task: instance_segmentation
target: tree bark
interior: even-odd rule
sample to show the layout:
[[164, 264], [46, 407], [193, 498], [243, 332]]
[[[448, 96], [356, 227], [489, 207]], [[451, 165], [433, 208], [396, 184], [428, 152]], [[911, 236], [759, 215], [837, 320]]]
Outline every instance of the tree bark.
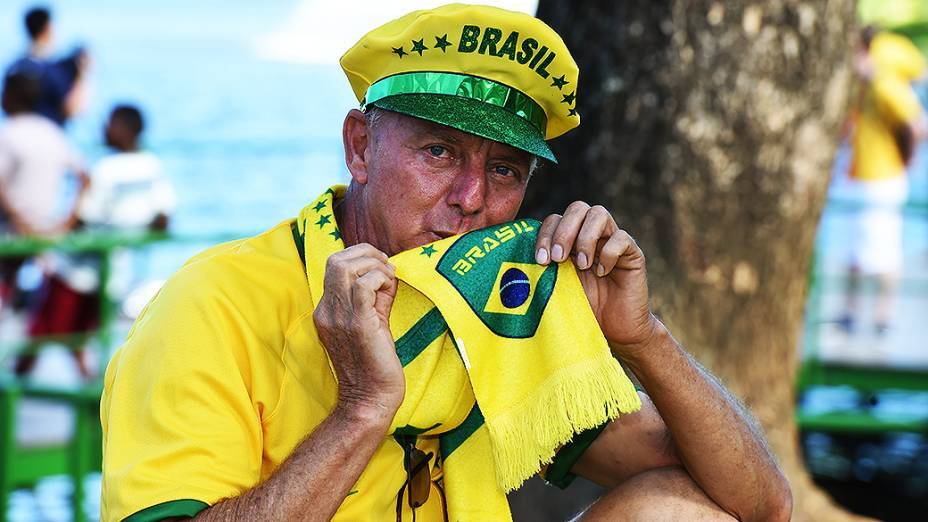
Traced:
[[[802, 463], [795, 424], [793, 387], [809, 267], [817, 225], [827, 189], [831, 162], [849, 101], [852, 78], [849, 59], [854, 43], [854, 0], [743, 0], [728, 2], [705, 0], [650, 1], [540, 0], [538, 15], [562, 35], [581, 69], [577, 100], [582, 126], [551, 143], [561, 164], [547, 167], [534, 180], [523, 209], [536, 217], [563, 210], [574, 199], [605, 205], [637, 240], [647, 256], [654, 309], [686, 347], [748, 405], [762, 424], [795, 490], [795, 520], [840, 520], [849, 518], [813, 485]], [[517, 496], [513, 503], [519, 520], [546, 520], [550, 514], [531, 516]]]

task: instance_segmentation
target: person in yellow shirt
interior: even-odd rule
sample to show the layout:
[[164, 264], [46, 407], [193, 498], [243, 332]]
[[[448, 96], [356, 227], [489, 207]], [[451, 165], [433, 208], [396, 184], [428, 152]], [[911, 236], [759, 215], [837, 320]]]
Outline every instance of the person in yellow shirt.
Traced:
[[908, 196], [906, 170], [914, 152], [916, 142], [927, 134], [925, 116], [911, 83], [926, 74], [925, 59], [917, 48], [905, 37], [869, 27], [862, 32], [862, 44], [856, 57], [857, 71], [864, 84], [857, 110], [852, 145], [853, 150], [850, 176], [851, 186], [862, 206], [855, 219], [846, 312], [839, 320], [839, 325], [844, 331], [852, 332], [857, 312], [857, 289], [862, 276], [878, 278], [879, 286], [874, 318], [877, 334], [884, 334], [888, 329], [893, 310], [892, 298], [902, 270], [903, 257], [901, 208]]
[[[530, 16], [489, 7], [454, 4], [406, 15], [368, 33], [340, 60], [363, 109], [348, 111], [342, 134], [351, 185], [331, 188], [291, 219], [260, 235], [211, 248], [190, 260], [146, 307], [107, 369], [101, 411], [104, 434], [102, 520], [135, 522], [193, 517], [197, 520], [511, 520], [505, 496], [513, 471], [499, 445], [517, 432], [529, 446], [535, 434], [578, 422], [557, 403], [545, 414], [499, 431], [492, 398], [505, 401], [530, 374], [568, 389], [611, 388], [615, 383], [586, 379], [579, 363], [547, 371], [536, 338], [564, 333], [553, 357], [569, 360], [583, 351], [588, 322], [600, 337], [608, 363], [620, 358], [632, 369], [648, 393], [631, 391], [634, 401], [609, 413], [607, 422], [560, 441], [529, 470], [565, 487], [576, 473], [611, 488], [584, 516], [584, 520], [789, 520], [791, 508], [790, 488], [753, 421], [724, 388], [692, 359], [650, 311], [643, 253], [604, 208], [577, 202], [541, 223], [514, 219], [539, 158], [556, 161], [546, 141], [579, 125], [576, 105], [578, 69], [564, 43], [550, 27]], [[474, 287], [454, 287], [468, 300], [479, 284], [495, 290], [489, 299], [454, 302], [473, 309], [472, 324], [496, 332], [500, 353], [471, 343], [472, 335], [417, 279], [430, 277], [447, 287], [466, 274], [484, 274]], [[565, 287], [581, 297], [546, 323], [545, 306], [559, 308]], [[602, 416], [608, 408], [595, 397], [585, 406]], [[493, 357], [510, 359], [512, 366], [483, 366]], [[539, 407], [523, 401], [510, 414]], [[512, 256], [493, 270], [500, 250]], [[539, 362], [537, 368], [515, 370], [524, 361]], [[462, 472], [474, 480], [453, 482]]]

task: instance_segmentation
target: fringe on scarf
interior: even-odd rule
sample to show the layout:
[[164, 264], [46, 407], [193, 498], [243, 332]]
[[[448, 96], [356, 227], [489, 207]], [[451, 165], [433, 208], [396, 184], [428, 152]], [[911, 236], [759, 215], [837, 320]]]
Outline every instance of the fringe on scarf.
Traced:
[[499, 487], [507, 493], [519, 487], [543, 466], [552, 462], [557, 450], [582, 431], [596, 427], [623, 414], [635, 412], [641, 408], [640, 397], [618, 362], [609, 355], [586, 360], [561, 369], [545, 381], [544, 385], [524, 400], [507, 411], [485, 420], [491, 437]]

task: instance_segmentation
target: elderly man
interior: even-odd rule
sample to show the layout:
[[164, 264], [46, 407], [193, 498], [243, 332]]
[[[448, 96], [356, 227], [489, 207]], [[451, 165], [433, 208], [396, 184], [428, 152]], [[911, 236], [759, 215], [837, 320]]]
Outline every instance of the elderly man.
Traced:
[[[341, 59], [364, 111], [349, 111], [342, 132], [351, 185], [332, 188], [292, 219], [258, 236], [209, 249], [188, 262], [151, 302], [108, 368], [102, 408], [104, 436], [103, 520], [149, 521], [186, 517], [208, 520], [510, 520], [505, 494], [534, 472], [563, 487], [575, 473], [613, 488], [583, 515], [583, 520], [788, 520], [791, 508], [789, 487], [757, 430], [735, 400], [686, 354], [649, 310], [643, 254], [605, 209], [578, 202], [541, 223], [514, 220], [538, 157], [555, 160], [545, 141], [576, 126], [577, 68], [557, 33], [533, 17], [488, 7], [456, 4], [410, 14], [369, 33]], [[624, 360], [648, 393], [636, 393], [613, 357]]]

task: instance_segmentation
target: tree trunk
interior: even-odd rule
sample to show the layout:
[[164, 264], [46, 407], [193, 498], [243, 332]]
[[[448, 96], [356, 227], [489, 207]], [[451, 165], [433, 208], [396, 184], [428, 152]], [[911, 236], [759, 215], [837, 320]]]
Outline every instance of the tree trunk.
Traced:
[[[727, 2], [704, 0], [651, 1], [540, 0], [538, 15], [562, 35], [581, 69], [577, 105], [582, 121], [580, 128], [552, 142], [561, 164], [544, 169], [533, 182], [523, 209], [535, 217], [562, 210], [575, 199], [606, 205], [647, 254], [653, 307], [677, 338], [749, 406], [764, 428], [794, 488], [795, 520], [840, 520], [847, 518], [813, 485], [803, 465], [794, 420], [793, 385], [813, 241], [828, 185], [830, 166], [847, 106], [852, 78], [849, 59], [854, 43], [854, 0], [746, 0]], [[527, 515], [518, 499], [513, 502], [520, 520], [542, 520], [548, 517]]]

